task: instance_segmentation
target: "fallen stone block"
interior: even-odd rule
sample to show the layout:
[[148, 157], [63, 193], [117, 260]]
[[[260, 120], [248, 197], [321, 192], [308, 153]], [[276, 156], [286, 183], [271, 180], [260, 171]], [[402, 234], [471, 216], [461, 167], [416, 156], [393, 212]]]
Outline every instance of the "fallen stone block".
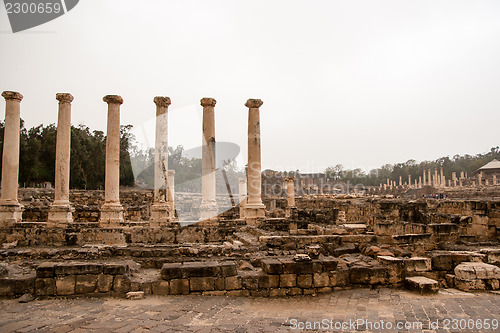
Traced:
[[133, 292], [129, 292], [126, 294], [126, 298], [132, 300], [139, 300], [144, 298], [144, 292], [142, 291], [135, 291]]
[[430, 258], [420, 257], [415, 257], [411, 258], [408, 258], [404, 259], [404, 268], [406, 272], [406, 273], [423, 272], [427, 272], [431, 270], [432, 262]]
[[420, 294], [437, 293], [439, 288], [439, 285], [437, 281], [425, 277], [417, 276], [412, 276], [414, 277], [409, 277], [405, 279], [405, 286], [410, 290], [416, 291], [420, 293]]

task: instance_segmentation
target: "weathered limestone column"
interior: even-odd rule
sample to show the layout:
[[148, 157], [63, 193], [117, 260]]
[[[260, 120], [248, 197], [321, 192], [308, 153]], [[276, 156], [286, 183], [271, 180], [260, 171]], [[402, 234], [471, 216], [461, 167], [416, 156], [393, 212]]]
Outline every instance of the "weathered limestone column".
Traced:
[[55, 173], [55, 197], [48, 214], [47, 227], [64, 227], [73, 221], [72, 214], [74, 210], [69, 201], [70, 162], [71, 125], [71, 103], [74, 99], [72, 95], [68, 93], [57, 93], [56, 98], [59, 102], [56, 150]]
[[414, 179], [414, 188], [417, 189], [418, 189], [418, 183], [417, 179]]
[[[422, 188], [423, 186], [422, 180], [422, 176], [419, 176], [418, 184], [418, 188]], [[424, 175], [425, 177], [425, 172]]]
[[245, 217], [249, 219], [264, 218], [265, 216], [265, 206], [262, 202], [261, 195], [261, 153], [260, 130], [260, 113], [259, 109], [263, 102], [259, 99], [248, 99], [245, 105], [249, 108], [248, 127], [248, 199], [245, 211]]
[[431, 169], [428, 169], [428, 175], [427, 182], [428, 180], [428, 185], [430, 186], [434, 185], [432, 184]]
[[422, 185], [424, 186], [428, 185], [426, 183], [426, 173], [424, 169], [423, 171], [423, 181]]
[[172, 221], [172, 215], [169, 204], [167, 202], [167, 189], [168, 175], [166, 180], [164, 175], [167, 174], [168, 166], [168, 108], [171, 103], [170, 97], [164, 97], [156, 96], [153, 100], [156, 105], [156, 118], [155, 141], [154, 179], [154, 198], [151, 207], [150, 226], [155, 227], [159, 227], [167, 224]]
[[459, 187], [462, 187], [463, 186], [462, 179], [459, 179]]
[[6, 105], [3, 148], [2, 165], [1, 191], [0, 202], [0, 227], [5, 227], [12, 226], [14, 223], [22, 221], [22, 213], [24, 208], [19, 202], [17, 197], [18, 193], [20, 138], [20, 103], [23, 97], [20, 93], [11, 91], [4, 91], [2, 94], [6, 101]]
[[295, 208], [295, 194], [294, 185], [295, 177], [286, 177], [285, 179], [286, 183], [287, 193], [287, 207], [290, 208]]
[[482, 186], [482, 172], [480, 172], [477, 177], [478, 179], [478, 186]]
[[434, 187], [439, 187], [440, 184], [439, 183], [438, 172], [437, 167], [434, 172]]
[[168, 170], [167, 180], [168, 184], [168, 187], [166, 192], [167, 194], [167, 202], [169, 206], [170, 212], [170, 220], [173, 221], [175, 220], [175, 170]]
[[239, 178], [239, 204], [240, 218], [244, 218], [245, 216], [245, 207], [247, 199], [247, 188], [246, 179], [242, 178]]
[[441, 185], [442, 187], [446, 187], [446, 181], [443, 170], [443, 167], [441, 167], [440, 170], [440, 175]]
[[101, 213], [99, 222], [100, 226], [117, 226], [124, 221], [123, 216], [123, 208], [120, 203], [119, 194], [119, 186], [120, 172], [119, 168], [120, 146], [120, 106], [123, 102], [122, 97], [117, 95], [106, 95], [102, 100], [108, 104], [107, 130], [106, 145], [106, 158], [105, 181], [105, 202], [101, 208]]
[[399, 186], [402, 186], [403, 184], [402, 180], [402, 176], [399, 176]]
[[215, 170], [216, 164], [215, 137], [215, 123], [214, 108], [217, 101], [213, 98], [201, 98], [201, 104], [203, 107], [203, 120], [202, 129], [203, 133], [202, 144], [202, 200], [200, 208], [200, 221], [217, 217], [218, 211], [218, 207], [216, 201], [216, 185]]
[[493, 175], [493, 185], [497, 185], [497, 179], [496, 175]]
[[408, 177], [408, 182], [410, 189], [412, 187], [411, 174], [409, 174]]

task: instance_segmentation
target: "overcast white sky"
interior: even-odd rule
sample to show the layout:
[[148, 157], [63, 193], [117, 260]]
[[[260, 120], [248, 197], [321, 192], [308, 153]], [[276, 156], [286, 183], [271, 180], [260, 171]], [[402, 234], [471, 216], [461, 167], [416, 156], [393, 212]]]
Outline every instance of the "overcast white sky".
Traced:
[[15, 90], [25, 95], [20, 111], [28, 127], [57, 122], [56, 92], [71, 92], [74, 96], [72, 122], [76, 125], [83, 123], [94, 129], [105, 130], [107, 108], [101, 97], [107, 94], [119, 94], [124, 98], [121, 123], [134, 125], [139, 138], [145, 133], [152, 144], [155, 109], [153, 96], [168, 96], [173, 100], [169, 112], [169, 144], [175, 146], [181, 144], [188, 149], [201, 145], [201, 107], [199, 102], [202, 97], [216, 97], [216, 141], [230, 141], [241, 145], [240, 167], [246, 162], [247, 108], [243, 105], [248, 98], [261, 98], [264, 102], [261, 112], [262, 156], [263, 168], [309, 171], [321, 171], [329, 165], [342, 164], [347, 168], [360, 167], [367, 170], [388, 163], [403, 162], [411, 158], [421, 161], [448, 155], [484, 152], [499, 144], [500, 98], [500, 1], [435, 1], [333, 1], [279, 1], [275, 0], [229, 1], [167, 1], [81, 0], [75, 8], [58, 19], [24, 32], [12, 34], [4, 6], [0, 6], [0, 90]]

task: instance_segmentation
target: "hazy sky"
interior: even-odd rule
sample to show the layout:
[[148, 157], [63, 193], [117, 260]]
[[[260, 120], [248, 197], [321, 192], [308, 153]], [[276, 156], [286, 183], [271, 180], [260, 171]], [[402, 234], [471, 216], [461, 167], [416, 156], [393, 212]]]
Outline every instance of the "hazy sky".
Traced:
[[93, 129], [105, 130], [107, 106], [101, 99], [105, 94], [119, 94], [124, 98], [121, 123], [134, 125], [140, 141], [153, 143], [155, 106], [153, 96], [168, 96], [173, 100], [169, 112], [169, 144], [175, 146], [181, 144], [187, 149], [201, 145], [201, 97], [216, 98], [216, 141], [230, 141], [241, 145], [240, 167], [246, 162], [247, 108], [243, 105], [248, 98], [261, 98], [264, 102], [261, 111], [262, 156], [263, 168], [309, 171], [321, 171], [329, 165], [342, 164], [347, 168], [360, 167], [367, 170], [388, 163], [403, 162], [411, 158], [421, 161], [435, 159], [444, 155], [484, 152], [499, 144], [498, 129], [500, 121], [500, 1], [435, 1], [313, 1], [235, 1], [167, 1], [81, 0], [75, 8], [58, 19], [24, 32], [12, 34], [4, 6], [0, 10], [0, 90], [14, 90], [24, 94], [20, 112], [28, 127], [57, 122], [56, 92], [69, 92], [74, 95], [72, 124], [84, 123]]

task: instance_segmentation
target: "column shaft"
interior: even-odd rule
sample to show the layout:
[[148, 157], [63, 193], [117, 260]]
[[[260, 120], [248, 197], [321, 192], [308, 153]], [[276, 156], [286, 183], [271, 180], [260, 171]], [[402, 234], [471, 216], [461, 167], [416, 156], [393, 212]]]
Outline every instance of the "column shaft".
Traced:
[[200, 100], [203, 107], [203, 118], [202, 131], [203, 135], [202, 140], [202, 200], [200, 208], [200, 220], [206, 220], [216, 217], [218, 213], [218, 209], [216, 201], [216, 181], [215, 177], [216, 159], [216, 153], [215, 149], [216, 145], [215, 138], [215, 115], [214, 109], [216, 102], [216, 100], [212, 98], [204, 98]]
[[115, 95], [107, 95], [102, 100], [108, 104], [107, 132], [106, 143], [106, 154], [105, 177], [105, 202], [101, 209], [100, 225], [116, 226], [123, 221], [123, 208], [120, 203], [119, 196], [119, 185], [120, 172], [119, 168], [120, 152], [120, 106], [123, 102], [122, 97]]
[[245, 105], [249, 108], [248, 127], [248, 198], [246, 209], [246, 217], [252, 219], [265, 217], [265, 208], [261, 198], [261, 152], [260, 129], [260, 106], [264, 103], [259, 99], [248, 99]]
[[21, 222], [23, 207], [18, 201], [17, 197], [18, 191], [19, 165], [20, 129], [20, 103], [23, 97], [19, 92], [5, 91], [2, 94], [6, 101], [6, 107], [4, 129], [1, 188], [0, 205], [0, 226], [9, 226], [16, 222]]
[[49, 210], [47, 227], [55, 227], [59, 226], [63, 227], [68, 223], [73, 222], [72, 213], [74, 210], [71, 206], [69, 200], [70, 164], [71, 125], [71, 103], [74, 97], [68, 93], [57, 93], [56, 98], [59, 102], [56, 150], [55, 173], [55, 199]]

